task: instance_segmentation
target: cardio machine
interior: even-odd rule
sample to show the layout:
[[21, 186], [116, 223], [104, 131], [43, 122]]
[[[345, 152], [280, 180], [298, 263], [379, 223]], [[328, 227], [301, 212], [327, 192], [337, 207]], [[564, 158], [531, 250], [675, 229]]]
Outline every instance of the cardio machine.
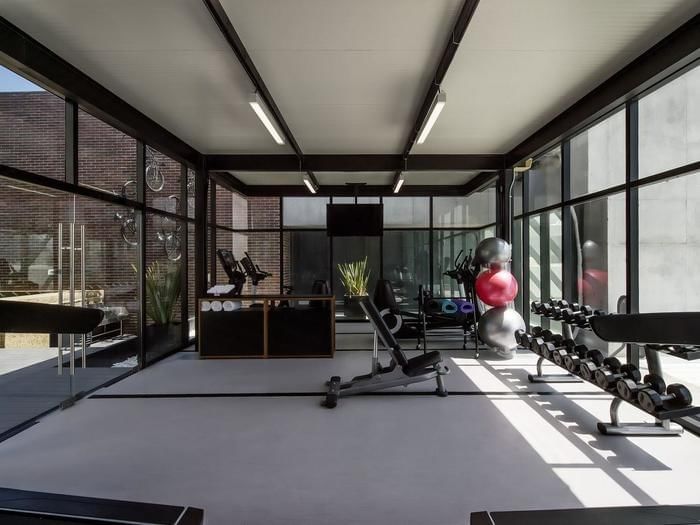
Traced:
[[222, 249], [217, 249], [217, 255], [221, 264], [229, 279], [229, 284], [233, 286], [232, 295], [239, 296], [241, 295], [243, 287], [246, 281], [246, 277], [239, 261], [236, 260], [233, 254], [230, 250]]
[[[426, 352], [412, 358], [407, 357], [392, 334], [374, 303], [367, 297], [363, 297], [359, 303], [374, 329], [374, 346], [371, 373], [355, 377], [351, 381], [343, 383], [339, 376], [333, 376], [327, 384], [328, 388], [324, 404], [328, 409], [337, 406], [338, 398], [421, 382], [435, 379], [437, 386], [435, 393], [441, 397], [446, 397], [448, 393], [444, 386], [442, 376], [449, 373], [448, 367], [443, 364], [440, 352], [436, 351]], [[391, 360], [389, 365], [385, 367], [380, 364], [378, 357], [378, 339], [391, 354]]]
[[247, 277], [251, 280], [252, 288], [252, 295], [257, 295], [257, 285], [266, 278], [272, 276], [272, 274], [261, 270], [259, 266], [254, 263], [247, 251], [244, 251], [244, 256], [241, 260], [241, 264]]

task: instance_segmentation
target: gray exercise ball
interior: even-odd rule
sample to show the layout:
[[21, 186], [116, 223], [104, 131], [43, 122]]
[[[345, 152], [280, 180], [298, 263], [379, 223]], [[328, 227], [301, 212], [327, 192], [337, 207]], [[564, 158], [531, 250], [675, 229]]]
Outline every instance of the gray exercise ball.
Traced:
[[482, 315], [478, 323], [478, 335], [482, 341], [502, 355], [512, 354], [512, 351], [517, 347], [517, 343], [515, 339], [515, 332], [520, 329], [525, 330], [525, 324], [523, 319], [518, 312], [509, 307], [496, 307], [488, 310]]
[[480, 243], [479, 243], [475, 251], [475, 260], [477, 264], [486, 265], [497, 263], [508, 263], [511, 259], [511, 245], [506, 241], [500, 238], [494, 237], [483, 239]]

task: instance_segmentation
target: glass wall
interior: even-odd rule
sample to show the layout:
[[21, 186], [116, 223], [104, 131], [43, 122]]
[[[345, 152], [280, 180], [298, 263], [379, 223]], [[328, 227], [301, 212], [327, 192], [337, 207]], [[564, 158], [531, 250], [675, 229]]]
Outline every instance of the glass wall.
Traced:
[[0, 164], [54, 179], [65, 180], [65, 101], [0, 65]]
[[558, 146], [534, 160], [531, 170], [527, 171], [528, 183], [528, 210], [536, 210], [550, 206], [561, 202], [561, 148]]
[[421, 284], [425, 285], [430, 282], [430, 231], [419, 230], [409, 231], [385, 231], [383, 238], [383, 276], [392, 282], [397, 302], [408, 309], [416, 308], [415, 298], [418, 297], [418, 288]]

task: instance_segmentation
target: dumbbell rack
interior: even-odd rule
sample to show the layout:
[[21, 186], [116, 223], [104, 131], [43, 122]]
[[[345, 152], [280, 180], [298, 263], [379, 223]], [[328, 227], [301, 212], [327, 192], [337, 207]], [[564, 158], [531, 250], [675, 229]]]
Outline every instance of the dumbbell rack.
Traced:
[[[680, 426], [671, 426], [672, 419], [695, 415], [700, 413], [700, 407], [690, 406], [679, 408], [666, 405], [662, 410], [651, 412], [644, 410], [636, 400], [628, 400], [619, 396], [616, 389], [604, 390], [614, 397], [610, 406], [610, 422], [598, 422], [597, 427], [602, 434], [611, 435], [642, 436], [676, 436], [682, 434], [683, 430]], [[556, 365], [553, 360], [548, 359], [542, 355], [538, 354], [537, 369], [537, 376], [528, 375], [528, 379], [534, 383], [582, 382], [586, 381], [600, 388], [598, 384], [592, 381], [588, 381], [583, 377], [569, 373], [542, 375], [542, 365], [546, 360]], [[657, 420], [652, 423], [620, 423], [619, 410], [624, 401], [651, 415]], [[656, 352], [665, 348], [662, 344], [657, 348], [652, 345], [646, 345], [644, 348], [650, 374], [656, 374], [661, 376], [661, 366]], [[564, 338], [573, 339], [573, 331], [569, 325], [564, 324]], [[579, 329], [593, 331], [589, 326], [578, 326]], [[535, 315], [546, 316], [533, 311]]]

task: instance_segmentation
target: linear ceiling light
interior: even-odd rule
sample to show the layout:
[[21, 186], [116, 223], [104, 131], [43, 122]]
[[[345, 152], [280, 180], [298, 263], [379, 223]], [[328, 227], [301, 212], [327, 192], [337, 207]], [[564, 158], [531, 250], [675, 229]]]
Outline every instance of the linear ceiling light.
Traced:
[[318, 190], [318, 186], [317, 185], [308, 173], [303, 176], [303, 181], [304, 183], [312, 194], [316, 194]]
[[444, 107], [446, 103], [446, 93], [443, 91], [439, 91], [436, 97], [425, 121], [422, 127], [417, 140], [417, 144], [423, 144]]
[[278, 130], [274, 123], [274, 119], [269, 115], [269, 111], [257, 92], [250, 95], [249, 103], [251, 107], [273, 138], [277, 144], [282, 145], [285, 143], [283, 136]]
[[405, 181], [403, 173], [400, 173], [396, 179], [395, 179], [393, 187], [393, 193], [395, 194], [399, 193], [399, 192]]

